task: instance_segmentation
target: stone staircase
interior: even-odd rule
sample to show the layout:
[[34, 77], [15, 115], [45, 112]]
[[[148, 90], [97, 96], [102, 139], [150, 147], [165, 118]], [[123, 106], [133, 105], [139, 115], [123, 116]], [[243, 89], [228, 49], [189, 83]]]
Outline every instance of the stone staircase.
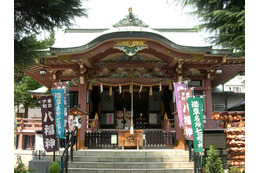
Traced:
[[73, 152], [73, 162], [69, 162], [68, 169], [68, 173], [194, 173], [194, 166], [193, 162], [189, 162], [189, 155], [188, 151], [180, 150], [118, 150], [82, 150]]

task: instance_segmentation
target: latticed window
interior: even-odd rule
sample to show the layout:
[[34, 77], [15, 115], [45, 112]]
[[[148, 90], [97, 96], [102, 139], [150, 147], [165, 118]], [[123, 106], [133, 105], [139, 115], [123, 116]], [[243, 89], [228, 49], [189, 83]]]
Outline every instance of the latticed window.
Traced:
[[78, 106], [78, 92], [70, 92], [69, 95], [70, 99], [69, 97], [70, 101], [70, 108], [73, 108], [74, 106]]

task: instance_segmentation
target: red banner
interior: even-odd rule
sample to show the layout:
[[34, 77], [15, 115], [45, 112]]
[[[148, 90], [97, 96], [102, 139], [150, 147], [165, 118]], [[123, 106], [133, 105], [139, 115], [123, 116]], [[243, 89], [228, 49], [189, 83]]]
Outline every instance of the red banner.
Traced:
[[192, 90], [186, 89], [188, 90], [181, 90], [179, 91], [180, 97], [181, 112], [182, 112], [183, 125], [185, 137], [188, 140], [193, 140], [193, 133], [192, 129], [191, 122], [190, 114], [188, 105], [187, 98], [192, 97]]
[[43, 143], [45, 151], [50, 152], [57, 151], [58, 149], [58, 142], [56, 137], [56, 133], [55, 118], [54, 105], [53, 96], [43, 96], [40, 98], [42, 117], [42, 123], [43, 139]]

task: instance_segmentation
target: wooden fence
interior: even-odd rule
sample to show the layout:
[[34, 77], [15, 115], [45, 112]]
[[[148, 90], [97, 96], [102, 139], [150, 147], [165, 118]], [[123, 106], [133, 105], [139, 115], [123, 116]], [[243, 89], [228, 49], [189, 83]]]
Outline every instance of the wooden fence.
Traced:
[[[160, 130], [146, 130], [148, 131], [143, 131], [143, 144], [144, 145], [139, 148], [147, 149], [152, 148], [156, 149], [157, 148], [172, 148], [177, 145], [176, 144], [176, 133], [174, 132], [168, 132]], [[86, 132], [85, 135], [85, 147], [88, 147], [89, 149], [108, 148], [118, 148], [118, 131], [102, 131], [100, 132]], [[116, 135], [117, 143], [115, 144], [111, 144], [111, 137], [112, 135]]]

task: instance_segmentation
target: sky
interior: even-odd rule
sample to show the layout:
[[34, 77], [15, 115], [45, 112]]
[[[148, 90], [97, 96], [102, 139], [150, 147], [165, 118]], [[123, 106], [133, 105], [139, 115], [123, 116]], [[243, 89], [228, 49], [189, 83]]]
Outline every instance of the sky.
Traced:
[[125, 17], [128, 13], [129, 6], [134, 10], [132, 12], [140, 18], [144, 23], [148, 24], [150, 28], [161, 28], [165, 27], [176, 28], [190, 28], [195, 26], [196, 22], [192, 17], [186, 14], [191, 8], [186, 8], [182, 9], [181, 5], [176, 5], [176, 2], [173, 0], [87, 0], [83, 0], [83, 7], [88, 9], [88, 18], [77, 18], [73, 27], [86, 28], [110, 28], [116, 23]]
[[[87, 9], [88, 17], [75, 18], [75, 19], [72, 23], [74, 24], [69, 28], [112, 28], [114, 24], [118, 23], [121, 20], [127, 15], [129, 14], [128, 10], [131, 6], [132, 10], [132, 13], [145, 23], [149, 25], [149, 28], [194, 28], [198, 22], [197, 21], [194, 16], [187, 14], [193, 10], [189, 7], [182, 8], [181, 5], [177, 5], [176, 0], [83, 0], [83, 8]], [[65, 26], [63, 28], [56, 30], [55, 36], [56, 38], [56, 42], [60, 40], [59, 38], [64, 35]], [[50, 35], [46, 32], [39, 38], [43, 39]], [[202, 37], [209, 35], [203, 32]], [[203, 44], [208, 45], [203, 42], [202, 40]]]

